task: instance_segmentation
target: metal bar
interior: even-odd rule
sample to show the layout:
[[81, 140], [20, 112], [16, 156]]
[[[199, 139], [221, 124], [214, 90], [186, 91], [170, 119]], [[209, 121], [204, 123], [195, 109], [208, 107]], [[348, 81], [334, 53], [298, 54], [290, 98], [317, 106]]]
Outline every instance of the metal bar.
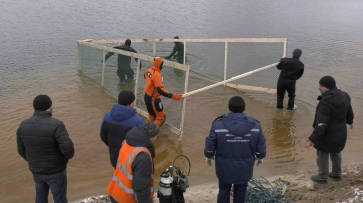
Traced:
[[77, 42], [78, 48], [78, 71], [82, 70], [81, 69], [81, 45], [79, 41]]
[[[114, 53], [132, 57], [141, 59], [147, 61], [152, 62], [154, 61], [154, 57], [153, 57], [146, 55], [130, 52], [117, 49], [113, 48], [114, 47], [109, 47], [97, 44], [93, 44], [88, 42], [80, 41], [80, 43], [82, 46], [86, 46], [95, 48], [109, 52], [114, 52]], [[175, 68], [178, 69], [186, 71], [186, 66], [183, 65], [176, 62], [173, 62], [168, 60], [164, 60], [165, 67], [166, 66], [170, 66]]]
[[138, 95], [138, 82], [140, 69], [141, 59], [138, 59], [137, 68], [136, 75], [135, 90], [135, 94], [134, 92], [135, 96], [135, 106], [136, 104], [136, 103]]
[[287, 38], [284, 38], [284, 44], [283, 53], [283, 57], [286, 57], [287, 47]]
[[[181, 140], [182, 139], [183, 131], [185, 116], [186, 99], [185, 97], [183, 100], [182, 115], [180, 127], [180, 133], [179, 140]], [[189, 66], [187, 66], [186, 76], [185, 77], [185, 81], [184, 94], [188, 93], [187, 92], [188, 83], [189, 75]]]
[[236, 80], [250, 75], [257, 72], [273, 67], [277, 65], [279, 63], [275, 63], [267, 66], [262, 67], [237, 76], [231, 78], [227, 80], [222, 81], [215, 84], [210, 85], [193, 91], [183, 94], [183, 97], [186, 97], [194, 94], [197, 93], [207, 90], [220, 85]]
[[186, 40], [184, 40], [184, 48], [183, 59], [183, 63], [185, 66], [186, 62]]
[[[218, 39], [214, 38], [208, 39], [168, 39], [161, 38], [157, 39], [155, 38], [152, 38], [148, 39], [134, 39], [130, 41], [135, 42], [184, 42], [184, 41], [185, 40], [185, 42], [224, 42], [227, 40], [229, 42], [251, 42], [270, 43], [283, 43], [285, 39], [286, 38], [222, 38]], [[83, 40], [91, 43], [95, 43], [99, 44], [106, 43], [110, 44], [113, 43], [124, 42], [125, 40], [121, 39], [123, 40]]]
[[226, 83], [225, 86], [233, 88], [247, 90], [251, 91], [255, 91], [269, 93], [274, 93], [274, 94], [276, 93], [276, 89], [265, 88], [263, 87], [252, 86], [242, 85], [230, 83]]
[[153, 41], [153, 57], [156, 57], [156, 43], [157, 42]]
[[224, 80], [228, 79], [227, 78], [227, 67], [228, 53], [228, 42], [226, 39], [225, 46], [225, 56], [224, 71]]
[[107, 51], [103, 50], [103, 54], [102, 67], [102, 79], [101, 86], [104, 87], [104, 82], [105, 68], [106, 61], [105, 60], [106, 52]]

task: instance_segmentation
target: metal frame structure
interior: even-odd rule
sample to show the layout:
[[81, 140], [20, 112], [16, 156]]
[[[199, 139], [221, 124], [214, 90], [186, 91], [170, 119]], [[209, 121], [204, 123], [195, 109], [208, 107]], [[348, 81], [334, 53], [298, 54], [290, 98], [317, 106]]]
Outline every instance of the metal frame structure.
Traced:
[[[124, 51], [110, 47], [104, 46], [101, 44], [117, 44], [119, 45], [126, 40], [78, 40], [78, 70], [81, 71], [82, 65], [80, 47], [83, 46], [89, 46], [103, 51], [102, 78], [101, 86], [104, 87], [105, 61], [105, 56], [107, 52], [112, 52], [152, 62], [157, 54], [157, 49], [156, 42], [184, 42], [184, 55], [183, 64], [165, 60], [164, 64], [186, 72], [185, 86], [182, 114], [182, 120], [180, 125], [180, 129], [174, 129], [176, 130], [180, 130], [180, 140], [181, 138], [184, 125], [185, 109], [186, 101], [185, 97], [207, 90], [220, 85], [224, 85], [229, 87], [247, 90], [257, 91], [269, 93], [276, 93], [276, 89], [265, 88], [263, 87], [251, 86], [229, 83], [231, 82], [253, 74], [260, 71], [268, 69], [277, 65], [277, 63], [271, 64], [227, 79], [228, 57], [228, 43], [283, 43], [283, 57], [286, 57], [287, 42], [287, 38], [238, 38], [216, 39], [172, 39], [154, 38], [150, 39], [134, 39], [130, 42], [148, 42], [153, 43], [153, 57], [141, 54]], [[189, 92], [187, 92], [189, 73], [189, 66], [185, 66], [186, 60], [187, 42], [212, 42], [221, 42], [225, 43], [224, 64], [224, 80], [208, 86]], [[138, 108], [137, 111], [140, 115], [147, 117], [148, 113]], [[140, 60], [138, 60], [136, 81], [138, 81], [139, 74]], [[138, 87], [138, 82], [136, 82], [135, 89], [135, 95], [137, 95]]]

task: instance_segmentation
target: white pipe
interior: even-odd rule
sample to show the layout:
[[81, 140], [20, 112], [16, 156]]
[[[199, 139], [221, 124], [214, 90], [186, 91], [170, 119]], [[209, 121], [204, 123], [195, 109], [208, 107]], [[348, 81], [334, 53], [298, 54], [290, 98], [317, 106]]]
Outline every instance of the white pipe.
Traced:
[[[186, 99], [185, 97], [183, 100], [182, 115], [180, 127], [180, 133], [179, 140], [181, 140], [182, 139], [183, 131], [185, 116]], [[189, 66], [187, 66], [187, 71], [184, 73], [186, 74], [185, 77], [185, 81], [184, 94], [188, 93], [187, 92], [188, 83], [189, 75]]]
[[230, 79], [219, 82], [206, 87], [201, 88], [187, 93], [183, 94], [183, 97], [186, 97], [194, 94], [197, 93], [207, 90], [220, 85], [236, 80], [250, 75], [263, 70], [276, 66], [279, 63], [276, 63], [256, 69], [240, 75], [230, 78]]
[[157, 42], [153, 41], [153, 57], [156, 57], [156, 43]]
[[224, 71], [224, 80], [228, 79], [227, 78], [227, 66], [228, 52], [228, 42], [226, 39], [225, 46], [225, 56]]
[[284, 38], [284, 44], [283, 53], [283, 57], [286, 57], [287, 47], [287, 38]]
[[77, 42], [78, 46], [78, 71], [82, 70], [81, 69], [81, 46], [80, 42]]
[[183, 59], [183, 63], [185, 66], [186, 62], [186, 40], [184, 40], [184, 48]]
[[141, 59], [138, 59], [137, 68], [136, 75], [135, 90], [135, 94], [134, 92], [135, 96], [135, 105], [136, 105], [138, 94], [138, 85], [139, 73], [141, 61]]
[[106, 61], [105, 60], [106, 52], [107, 51], [103, 50], [103, 54], [102, 67], [102, 79], [101, 86], [104, 87], [104, 82], [105, 68]]

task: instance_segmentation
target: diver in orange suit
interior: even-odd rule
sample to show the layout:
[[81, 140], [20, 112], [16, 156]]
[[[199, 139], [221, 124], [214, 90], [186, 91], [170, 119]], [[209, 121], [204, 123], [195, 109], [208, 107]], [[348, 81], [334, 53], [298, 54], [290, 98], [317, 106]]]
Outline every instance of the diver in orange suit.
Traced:
[[162, 68], [163, 62], [163, 58], [156, 57], [154, 60], [154, 64], [152, 68], [149, 69], [145, 72], [144, 77], [146, 81], [146, 85], [144, 99], [149, 115], [148, 120], [152, 120], [156, 122], [160, 127], [164, 123], [166, 118], [166, 114], [164, 111], [163, 106], [161, 102], [161, 96], [171, 98], [177, 101], [183, 99], [182, 94], [173, 94], [167, 91], [164, 87], [162, 76], [160, 72]]

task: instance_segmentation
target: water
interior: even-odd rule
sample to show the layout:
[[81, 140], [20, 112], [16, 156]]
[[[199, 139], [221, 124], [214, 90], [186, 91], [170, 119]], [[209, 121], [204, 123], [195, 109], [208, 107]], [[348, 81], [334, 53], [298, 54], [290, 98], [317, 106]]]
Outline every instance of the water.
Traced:
[[[311, 126], [318, 95], [318, 80], [325, 75], [331, 75], [336, 78], [338, 87], [346, 91], [351, 95], [355, 118], [355, 128], [349, 131], [347, 146], [343, 153], [343, 164], [361, 163], [360, 150], [360, 137], [362, 118], [362, 109], [360, 105], [363, 101], [361, 64], [363, 59], [363, 44], [362, 35], [363, 29], [361, 25], [363, 2], [358, 0], [287, 1], [279, 0], [273, 2], [264, 0], [258, 2], [233, 0], [228, 2], [192, 1], [173, 2], [162, 0], [149, 2], [113, 1], [102, 2], [96, 1], [49, 1], [39, 0], [30, 2], [23, 0], [15, 1], [1, 0], [0, 14], [1, 24], [0, 42], [1, 46], [0, 57], [0, 132], [2, 136], [0, 143], [0, 190], [1, 202], [33, 202], [35, 194], [34, 184], [26, 162], [17, 154], [15, 132], [21, 120], [32, 115], [32, 100], [38, 94], [49, 94], [54, 102], [54, 117], [63, 120], [75, 145], [76, 155], [68, 166], [68, 200], [77, 200], [91, 195], [104, 194], [112, 173], [106, 146], [99, 139], [99, 126], [104, 115], [115, 101], [91, 82], [77, 75], [77, 52], [76, 39], [172, 38], [177, 35], [182, 38], [211, 38], [284, 37], [288, 38], [288, 57], [297, 46], [304, 51], [301, 59], [305, 64], [305, 74], [297, 84], [297, 101], [298, 109], [294, 112], [278, 111], [274, 108], [275, 96], [258, 93], [245, 93], [221, 87], [188, 97], [184, 137], [181, 142], [163, 133], [157, 141], [156, 175], [171, 164], [176, 155], [184, 153], [192, 160], [191, 186], [216, 180], [213, 167], [208, 167], [203, 156], [204, 140], [209, 131], [211, 121], [216, 117], [228, 111], [227, 106], [228, 99], [237, 94], [245, 97], [247, 105], [246, 113], [257, 118], [261, 122], [268, 141], [268, 157], [262, 166], [256, 167], [255, 175], [273, 175], [303, 170], [316, 170], [314, 149], [305, 150], [303, 141], [313, 132]], [[201, 81], [192, 78], [190, 83], [200, 85]], [[181, 166], [186, 167], [183, 161]]]

